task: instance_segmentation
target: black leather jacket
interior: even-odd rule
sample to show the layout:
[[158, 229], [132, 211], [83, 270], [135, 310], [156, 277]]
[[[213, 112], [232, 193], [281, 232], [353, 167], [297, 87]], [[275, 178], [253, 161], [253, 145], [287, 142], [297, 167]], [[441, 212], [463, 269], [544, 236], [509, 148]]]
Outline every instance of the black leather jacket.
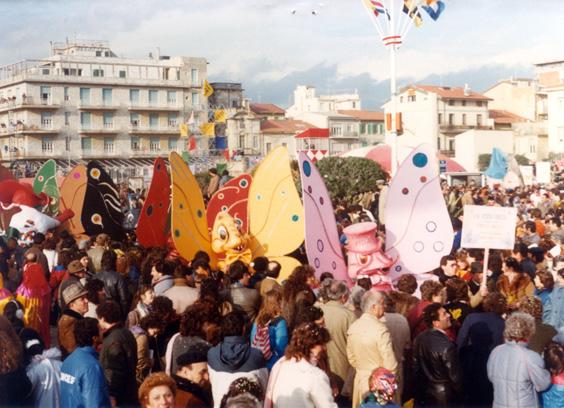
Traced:
[[112, 300], [117, 302], [120, 304], [123, 316], [127, 316], [129, 309], [129, 294], [127, 282], [117, 271], [101, 271], [94, 275], [93, 279], [97, 279], [103, 282], [107, 300]]
[[419, 335], [415, 340], [413, 358], [413, 367], [416, 386], [415, 393], [416, 406], [456, 406], [460, 401], [462, 385], [462, 371], [459, 363], [456, 346], [443, 332], [435, 329], [429, 329]]

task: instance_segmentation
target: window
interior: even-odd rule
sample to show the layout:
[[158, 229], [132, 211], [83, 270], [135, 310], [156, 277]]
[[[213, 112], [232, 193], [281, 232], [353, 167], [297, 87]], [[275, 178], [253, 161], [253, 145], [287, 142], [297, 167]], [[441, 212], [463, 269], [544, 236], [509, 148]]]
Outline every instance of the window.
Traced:
[[149, 146], [149, 150], [152, 152], [156, 152], [160, 151], [160, 139], [157, 137], [151, 137], [150, 140]]
[[443, 118], [442, 113], [439, 113], [438, 116], [438, 123], [439, 125], [443, 123]]
[[51, 128], [52, 126], [52, 113], [50, 112], [41, 112], [41, 127], [44, 128]]
[[109, 51], [105, 51], [104, 54], [105, 57], [109, 57], [110, 56], [110, 52]]
[[194, 85], [198, 83], [198, 69], [191, 69], [191, 81], [193, 85]]
[[139, 137], [132, 137], [131, 140], [131, 150], [134, 151], [139, 151], [140, 149], [140, 141]]
[[133, 104], [138, 104], [139, 102], [139, 89], [131, 89], [130, 92], [130, 103]]
[[258, 135], [254, 134], [256, 135], [253, 135], [253, 148], [257, 149], [258, 147]]
[[167, 103], [171, 105], [175, 105], [176, 103], [176, 91], [168, 91], [167, 94]]
[[81, 104], [89, 104], [90, 102], [90, 88], [80, 88], [80, 100]]
[[139, 126], [139, 114], [137, 113], [130, 113], [130, 125], [134, 127], [135, 127]]
[[268, 142], [270, 143], [266, 143], [266, 153], [270, 152], [270, 151], [272, 148], [272, 143]]
[[408, 95], [407, 100], [409, 102], [415, 102], [416, 100], [416, 95]]
[[104, 70], [100, 69], [94, 69], [93, 72], [93, 76], [96, 77], [104, 77]]
[[71, 150], [71, 138], [70, 136], [66, 136], [65, 139], [65, 151], [67, 151], [67, 152]]
[[42, 75], [48, 75], [50, 74], [50, 70], [48, 69], [42, 69]]
[[335, 126], [331, 127], [331, 134], [334, 136], [341, 135], [342, 133], [342, 128], [339, 126]]
[[245, 135], [239, 135], [238, 146], [240, 148], [245, 148]]
[[119, 73], [119, 78], [126, 78], [126, 71], [124, 70], [120, 70]]
[[177, 127], [177, 114], [175, 113], [169, 113], [168, 116], [168, 126], [173, 128]]
[[96, 57], [101, 57], [102, 55], [102, 51], [96, 51]]
[[241, 120], [243, 121], [240, 121], [239, 126], [240, 129], [245, 129], [246, 127], [246, 125], [245, 120]]
[[64, 87], [64, 101], [69, 101], [70, 97], [69, 96], [69, 87]]
[[41, 86], [40, 89], [40, 98], [42, 103], [47, 103], [50, 101], [51, 97], [51, 87], [49, 86]]
[[455, 101], [451, 99], [452, 100], [448, 100], [448, 104], [449, 106], [453, 106], [455, 105]]
[[462, 100], [462, 106], [466, 106], [466, 100]]
[[466, 125], [467, 124], [466, 121], [466, 114], [462, 114], [462, 125]]
[[106, 105], [111, 105], [112, 103], [112, 89], [110, 88], [104, 88], [102, 91], [102, 96], [103, 104]]
[[483, 102], [481, 101], [477, 101], [476, 104], [476, 106], [480, 107], [483, 106]]
[[403, 103], [403, 96], [400, 96], [399, 101], [400, 99], [400, 103]]
[[90, 137], [85, 137], [81, 139], [81, 150], [87, 152], [91, 150], [91, 147], [92, 141]]
[[158, 102], [158, 91], [156, 90], [149, 90], [149, 104], [152, 105], [156, 105]]
[[149, 119], [149, 127], [152, 128], [157, 128], [158, 126], [159, 119], [159, 115], [157, 114], [150, 114]]
[[115, 153], [114, 152], [114, 139], [109, 137], [105, 137], [104, 140], [104, 153], [109, 154]]
[[356, 107], [356, 102], [352, 102], [352, 108], [355, 109]]
[[199, 94], [195, 92], [193, 92], [192, 95], [192, 106], [196, 107], [199, 103]]
[[80, 120], [81, 128], [86, 129], [90, 128], [91, 120], [91, 116], [90, 112], [81, 112], [80, 115]]
[[448, 124], [452, 126], [453, 124], [454, 126], [454, 114], [450, 113], [452, 114], [449, 114], [449, 120]]
[[168, 149], [171, 151], [176, 151], [178, 146], [178, 140], [177, 138], [169, 137], [168, 140]]
[[69, 126], [70, 124], [70, 117], [71, 113], [69, 112], [64, 112], [64, 122], [65, 126]]
[[482, 116], [483, 115], [479, 114], [477, 116], [477, 126], [482, 126]]
[[367, 125], [365, 123], [361, 123], [360, 126], [360, 133], [363, 134], [367, 133]]
[[113, 127], [113, 116], [114, 116], [112, 112], [104, 112], [103, 115], [103, 125], [105, 129], [112, 129]]
[[53, 139], [50, 137], [43, 137], [42, 140], [42, 153], [53, 153], [54, 149], [53, 148]]

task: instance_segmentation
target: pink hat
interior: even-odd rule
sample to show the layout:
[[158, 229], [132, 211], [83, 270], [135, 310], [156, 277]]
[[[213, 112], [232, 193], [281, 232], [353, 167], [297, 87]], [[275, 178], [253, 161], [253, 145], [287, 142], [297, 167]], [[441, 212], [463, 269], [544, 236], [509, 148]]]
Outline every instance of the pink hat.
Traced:
[[346, 227], [343, 231], [349, 240], [346, 248], [349, 251], [362, 254], [369, 254], [381, 251], [381, 241], [375, 237], [375, 233], [378, 225], [373, 222], [363, 222], [355, 224]]

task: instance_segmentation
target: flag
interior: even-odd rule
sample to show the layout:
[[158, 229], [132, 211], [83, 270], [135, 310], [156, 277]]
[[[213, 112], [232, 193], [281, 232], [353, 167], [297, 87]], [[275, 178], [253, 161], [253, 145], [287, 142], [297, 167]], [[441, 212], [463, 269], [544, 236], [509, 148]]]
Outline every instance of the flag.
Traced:
[[214, 114], [214, 118], [216, 123], [225, 123], [226, 121], [226, 111], [223, 109], [217, 109]]
[[187, 123], [189, 124], [187, 125], [194, 125], [195, 123], [194, 113], [192, 110], [192, 112], [189, 119]]
[[204, 80], [203, 89], [203, 95], [206, 97], [210, 97], [214, 92], [214, 90], [207, 80]]
[[382, 2], [374, 0], [364, 0], [365, 7], [366, 7], [371, 10], [376, 17], [379, 17], [380, 14], [384, 14], [387, 16], [388, 20], [390, 20], [390, 16], [387, 9], [386, 8], [383, 4]]
[[213, 123], [205, 123], [200, 126], [201, 133], [206, 136], [215, 136], [215, 124]]
[[413, 0], [404, 0], [403, 12], [409, 16], [413, 20], [416, 27], [420, 27], [423, 23], [423, 21], [420, 12], [418, 11], [417, 2]]
[[421, 6], [430, 17], [435, 21], [437, 20], [444, 10], [445, 8], [445, 4], [443, 1], [439, 0], [427, 0], [427, 5], [423, 5]]
[[224, 156], [227, 161], [230, 161], [230, 154], [229, 149], [225, 149], [224, 152]]
[[180, 124], [180, 136], [183, 137], [187, 137], [188, 135], [188, 125], [184, 123]]
[[189, 151], [193, 151], [197, 149], [197, 145], [195, 137], [193, 135], [191, 136], [190, 137], [188, 143], [188, 149]]

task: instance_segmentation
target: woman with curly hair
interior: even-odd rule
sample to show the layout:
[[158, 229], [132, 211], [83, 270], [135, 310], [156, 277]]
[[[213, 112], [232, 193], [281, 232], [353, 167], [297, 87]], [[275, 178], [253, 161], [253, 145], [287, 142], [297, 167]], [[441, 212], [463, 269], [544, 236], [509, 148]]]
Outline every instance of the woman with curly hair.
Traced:
[[23, 352], [22, 345], [17, 335], [7, 319], [3, 316], [0, 316], [0, 406], [28, 406], [32, 402], [29, 400], [32, 387], [22, 363], [22, 358]]
[[315, 301], [315, 295], [312, 288], [316, 283], [315, 272], [314, 268], [308, 265], [301, 265], [303, 266], [296, 267], [283, 286], [283, 292], [282, 305], [283, 315], [287, 323], [290, 333], [291, 333], [295, 325], [296, 306], [300, 300], [313, 298]]
[[507, 305], [509, 309], [513, 310], [518, 308], [521, 301], [528, 297], [533, 296], [534, 290], [534, 284], [526, 273], [522, 272], [521, 264], [513, 257], [507, 257], [503, 263], [503, 275], [499, 277], [496, 285], [497, 291], [504, 295], [507, 301]]
[[175, 406], [176, 386], [174, 380], [163, 372], [158, 372], [150, 375], [145, 379], [139, 388], [138, 395], [140, 404], [142, 408], [172, 408]]
[[221, 403], [220, 408], [226, 408], [228, 400], [235, 398], [242, 395], [247, 395], [253, 397], [256, 401], [257, 405], [263, 401], [264, 397], [264, 392], [257, 378], [253, 376], [249, 377], [241, 377], [237, 379], [232, 382], [227, 393], [223, 397]]
[[286, 350], [285, 357], [277, 362], [273, 368], [269, 381], [265, 401], [265, 408], [278, 406], [291, 407], [338, 407], [334, 401], [333, 394], [327, 374], [317, 366], [320, 358], [323, 353], [330, 338], [329, 332], [324, 328], [314, 323], [308, 323], [295, 328], [290, 344]]

